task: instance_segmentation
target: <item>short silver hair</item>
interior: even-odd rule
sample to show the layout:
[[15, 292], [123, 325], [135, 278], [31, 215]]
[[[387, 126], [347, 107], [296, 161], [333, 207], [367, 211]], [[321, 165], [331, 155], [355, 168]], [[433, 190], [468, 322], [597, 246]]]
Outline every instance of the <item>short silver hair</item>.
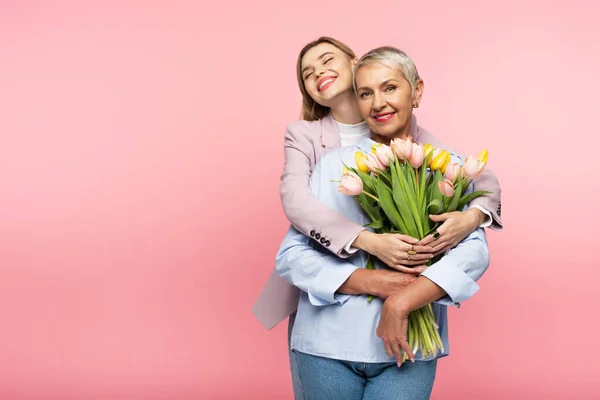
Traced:
[[391, 46], [384, 46], [372, 50], [362, 56], [355, 66], [353, 82], [354, 89], [356, 92], [356, 75], [360, 68], [371, 65], [383, 65], [393, 69], [401, 71], [411, 87], [413, 92], [420, 78], [416, 66], [413, 60], [403, 51]]

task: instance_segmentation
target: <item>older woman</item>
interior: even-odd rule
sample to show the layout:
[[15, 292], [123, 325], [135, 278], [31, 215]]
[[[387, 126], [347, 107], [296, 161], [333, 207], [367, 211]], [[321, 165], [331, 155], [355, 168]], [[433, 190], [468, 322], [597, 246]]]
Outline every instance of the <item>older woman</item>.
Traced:
[[[478, 228], [437, 263], [428, 268], [416, 279], [391, 291], [369, 278], [372, 271], [364, 269], [366, 252], [360, 251], [344, 261], [313, 244], [314, 240], [291, 227], [277, 255], [277, 272], [287, 281], [302, 290], [296, 319], [291, 338], [291, 347], [295, 353], [305, 399], [355, 399], [388, 398], [429, 399], [434, 379], [437, 358], [448, 354], [441, 352], [426, 359], [412, 353], [406, 339], [408, 313], [432, 302], [445, 349], [448, 349], [446, 307], [467, 299], [478, 290], [476, 282], [490, 264], [484, 229]], [[311, 188], [317, 199], [360, 226], [368, 222], [354, 199], [338, 193], [331, 181], [341, 176], [343, 164], [355, 165], [353, 153], [358, 149], [369, 152], [373, 142], [388, 143], [391, 139], [410, 136], [420, 142], [424, 133], [417, 128], [412, 112], [420, 100], [423, 92], [423, 84], [411, 59], [399, 50], [387, 47], [373, 50], [362, 57], [355, 67], [355, 82], [360, 112], [373, 133], [372, 138], [362, 138], [357, 145], [334, 150], [320, 157], [311, 178]], [[402, 350], [418, 361], [400, 368]], [[370, 303], [366, 302], [366, 293], [381, 296]]]

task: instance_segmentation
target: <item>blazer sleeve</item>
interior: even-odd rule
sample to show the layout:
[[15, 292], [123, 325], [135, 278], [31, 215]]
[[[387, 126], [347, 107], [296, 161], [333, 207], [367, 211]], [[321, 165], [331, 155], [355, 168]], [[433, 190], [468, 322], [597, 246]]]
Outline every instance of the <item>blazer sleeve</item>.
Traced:
[[488, 211], [492, 217], [491, 229], [500, 230], [503, 228], [501, 217], [501, 188], [498, 179], [492, 170], [486, 167], [481, 175], [477, 178], [473, 180], [474, 191], [478, 191], [482, 190], [492, 192], [471, 200], [470, 206], [477, 205]]
[[350, 255], [343, 248], [366, 228], [349, 219], [342, 214], [319, 201], [312, 192], [309, 185], [309, 179], [316, 161], [315, 156], [315, 144], [308, 134], [308, 126], [301, 122], [290, 125], [286, 131], [284, 151], [284, 170], [281, 177], [280, 192], [281, 201], [285, 215], [291, 223], [297, 230], [311, 238], [331, 252], [341, 257], [347, 257]]

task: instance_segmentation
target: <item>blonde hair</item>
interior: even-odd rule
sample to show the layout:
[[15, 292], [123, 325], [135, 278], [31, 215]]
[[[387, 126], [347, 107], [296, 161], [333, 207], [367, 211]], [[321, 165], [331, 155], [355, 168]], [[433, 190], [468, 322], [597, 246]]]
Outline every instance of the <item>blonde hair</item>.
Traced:
[[354, 70], [353, 87], [356, 92], [356, 75], [361, 67], [371, 65], [383, 65], [402, 72], [405, 78], [409, 83], [413, 92], [420, 78], [414, 61], [403, 51], [391, 46], [384, 46], [372, 50], [362, 56], [355, 66]]
[[311, 49], [322, 43], [328, 43], [336, 47], [344, 53], [351, 59], [355, 59], [356, 55], [349, 46], [337, 40], [330, 37], [321, 37], [316, 40], [309, 43], [302, 49], [298, 56], [297, 63], [297, 79], [299, 88], [302, 95], [302, 108], [303, 120], [312, 121], [320, 119], [326, 116], [330, 112], [330, 108], [317, 103], [307, 92], [302, 74], [302, 57]]

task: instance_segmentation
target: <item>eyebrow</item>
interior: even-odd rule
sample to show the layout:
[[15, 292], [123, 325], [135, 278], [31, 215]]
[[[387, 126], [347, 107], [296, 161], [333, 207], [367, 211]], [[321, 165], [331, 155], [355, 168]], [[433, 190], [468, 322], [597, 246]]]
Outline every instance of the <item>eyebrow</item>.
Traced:
[[[399, 81], [393, 78], [389, 78], [380, 84], [379, 86], [385, 86], [391, 82], [393, 81], [397, 83], [399, 82]], [[361, 90], [369, 89], [368, 87], [362, 86], [357, 89], [357, 92]]]
[[[317, 58], [317, 61], [321, 60], [321, 59], [327, 55], [334, 55], [334, 53], [332, 52], [326, 52], [322, 54]], [[309, 66], [302, 68], [301, 74], [302, 73], [303, 75], [305, 71], [311, 67]]]

